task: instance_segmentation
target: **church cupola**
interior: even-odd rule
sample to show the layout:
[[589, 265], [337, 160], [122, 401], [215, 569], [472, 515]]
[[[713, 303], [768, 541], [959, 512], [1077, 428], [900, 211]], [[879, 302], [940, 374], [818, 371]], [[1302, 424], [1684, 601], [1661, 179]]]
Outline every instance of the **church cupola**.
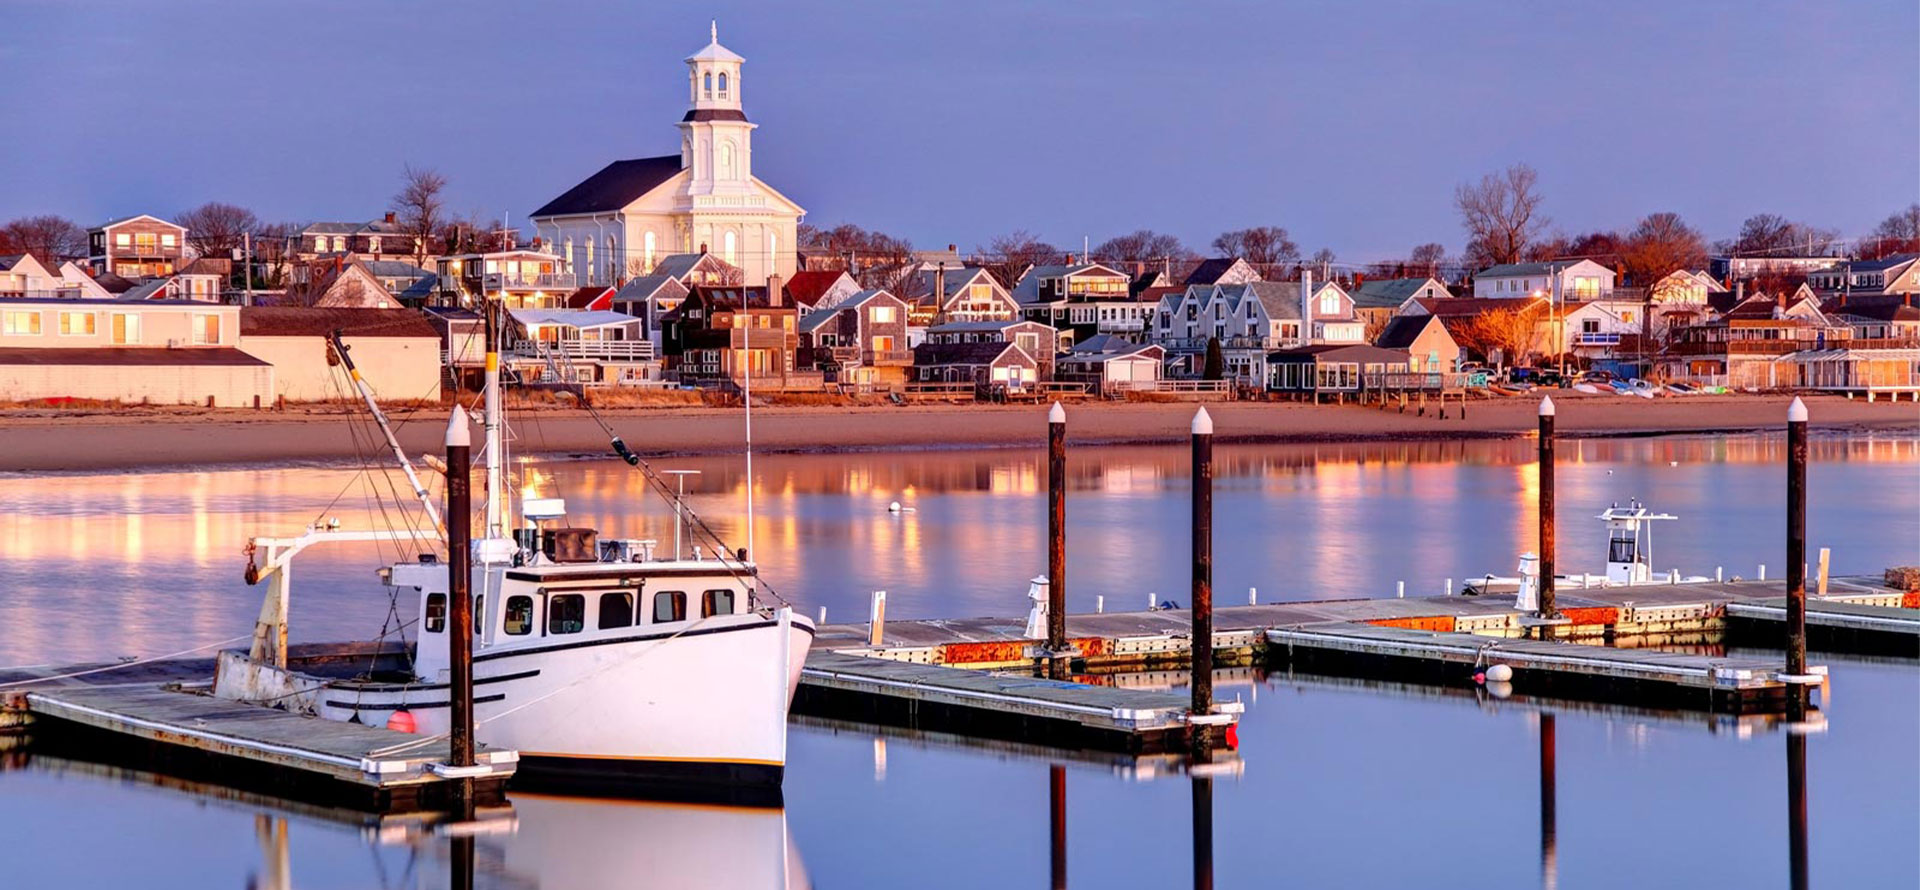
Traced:
[[687, 58], [692, 104], [679, 125], [682, 131], [681, 164], [690, 174], [686, 192], [691, 195], [720, 195], [745, 193], [751, 180], [751, 132], [754, 128], [741, 108], [741, 70], [745, 59], [717, 43], [717, 23], [712, 27], [710, 44]]

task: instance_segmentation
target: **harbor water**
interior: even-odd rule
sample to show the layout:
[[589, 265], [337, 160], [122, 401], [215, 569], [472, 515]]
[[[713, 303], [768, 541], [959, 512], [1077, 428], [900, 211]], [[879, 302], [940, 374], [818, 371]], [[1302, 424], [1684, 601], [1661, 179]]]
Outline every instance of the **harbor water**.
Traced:
[[[1502, 700], [1238, 670], [1221, 672], [1214, 695], [1247, 703], [1236, 764], [1212, 780], [1211, 862], [1217, 886], [1787, 886], [1787, 733], [1769, 723]], [[515, 794], [510, 828], [477, 839], [477, 885], [509, 887], [1038, 886], [1051, 879], [1050, 766], [1065, 764], [1064, 869], [1072, 886], [1187, 886], [1195, 871], [1191, 781], [1171, 762], [1070, 758], [841, 726], [795, 725], [782, 809], [748, 809]], [[405, 485], [383, 472], [336, 465], [2, 478], [0, 493], [0, 667], [149, 656], [216, 644], [249, 633], [262, 591], [242, 582], [244, 540], [334, 519], [352, 529], [400, 524]], [[750, 483], [738, 456], [656, 461], [658, 469], [690, 469], [688, 504], [726, 541], [746, 542], [745, 488], [753, 485], [755, 556], [776, 593], [808, 616], [864, 621], [871, 591], [887, 590], [889, 618], [1021, 615], [1028, 579], [1045, 571], [1045, 461], [1032, 449], [756, 456]], [[1341, 598], [1436, 594], [1475, 576], [1510, 573], [1534, 539], [1532, 443], [1477, 441], [1220, 447], [1216, 465], [1216, 603]], [[0, 830], [12, 841], [9, 886], [444, 886], [453, 845], [429, 832], [379, 828], [104, 764], [64, 759], [23, 739], [0, 740]], [[1682, 518], [1654, 530], [1655, 570], [1777, 578], [1784, 541], [1784, 440], [1760, 435], [1562, 441], [1557, 479], [1561, 571], [1601, 570], [1605, 554], [1599, 511], [1634, 498]], [[1920, 886], [1920, 665], [1816, 653], [1833, 673], [1824, 731], [1805, 741], [1810, 875], [1821, 886]], [[1069, 452], [1068, 608], [1130, 610], [1186, 597], [1186, 452], [1181, 447], [1110, 447]], [[1830, 548], [1836, 575], [1920, 562], [1920, 439], [1908, 434], [1816, 435], [1810, 479], [1809, 548]], [[365, 639], [395, 631], [413, 604], [393, 606], [373, 570], [414, 555], [408, 547], [358, 545], [308, 551], [296, 564], [291, 630], [294, 641]], [[622, 462], [599, 459], [526, 460], [527, 495], [565, 497], [573, 524], [672, 547], [673, 515]], [[1541, 782], [1543, 725], [1550, 724], [1554, 784]]]

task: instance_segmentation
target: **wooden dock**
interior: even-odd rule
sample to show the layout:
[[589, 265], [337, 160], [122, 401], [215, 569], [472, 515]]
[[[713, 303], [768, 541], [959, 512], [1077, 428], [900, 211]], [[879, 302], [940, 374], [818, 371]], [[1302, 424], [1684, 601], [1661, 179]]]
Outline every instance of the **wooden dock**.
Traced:
[[[1920, 658], [1920, 609], [1857, 602], [1829, 601], [1809, 598], [1806, 616], [1809, 645], [1816, 649]], [[1783, 598], [1728, 603], [1725, 610], [1728, 635], [1730, 642], [1763, 645], [1780, 637], [1786, 617], [1786, 602]]]
[[1190, 697], [1168, 691], [1128, 689], [820, 651], [810, 653], [792, 711], [797, 715], [864, 722], [931, 732], [962, 732], [970, 736], [1017, 742], [1040, 741], [1051, 747], [1146, 754], [1186, 749], [1190, 731], [1201, 730], [1220, 738], [1242, 711], [1239, 702], [1216, 704], [1214, 714], [1196, 718], [1189, 715]]
[[[1511, 593], [1218, 606], [1213, 613], [1215, 663], [1224, 666], [1258, 664], [1305, 666], [1308, 661], [1361, 675], [1424, 676], [1431, 682], [1472, 684], [1472, 671], [1461, 670], [1454, 648], [1470, 650], [1526, 675], [1514, 681], [1532, 694], [1661, 707], [1769, 711], [1780, 707], [1787, 688], [1776, 665], [1762, 657], [1718, 658], [1661, 651], [1660, 647], [1721, 643], [1728, 637], [1730, 606], [1735, 614], [1758, 614], [1785, 594], [1783, 582], [1741, 581], [1582, 587], [1576, 582], [1558, 592], [1557, 603], [1566, 621], [1545, 631], [1517, 609]], [[875, 647], [868, 624], [823, 626], [816, 637], [816, 650], [916, 664], [994, 670], [1032, 670], [1034, 641], [1024, 638], [1025, 618], [888, 620]], [[1191, 619], [1184, 609], [1068, 615], [1066, 636], [1082, 654], [1076, 667], [1097, 672], [1181, 667], [1192, 653]], [[1875, 620], [1890, 628], [1920, 618], [1920, 594], [1884, 587], [1877, 579], [1835, 578], [1827, 596], [1810, 598], [1810, 623]], [[1836, 652], [1851, 652], [1859, 636], [1828, 635]], [[1752, 642], [1778, 645], [1763, 628], [1747, 635]], [[1379, 650], [1364, 657], [1351, 650], [1367, 639]], [[1282, 640], [1293, 647], [1294, 657], [1275, 656]], [[1409, 674], [1403, 660], [1426, 666]], [[1386, 661], [1389, 648], [1401, 653]]]
[[[115, 761], [151, 765], [171, 775], [212, 780], [228, 785], [311, 802], [377, 812], [404, 812], [445, 807], [456, 771], [447, 767], [448, 743], [381, 728], [304, 716], [262, 706], [221, 699], [199, 692], [144, 683], [92, 684], [69, 681], [46, 683], [8, 694], [0, 709], [28, 719], [36, 739], [64, 752], [109, 752]], [[484, 803], [499, 799], [517, 761], [517, 753], [480, 747], [472, 776], [477, 799]], [[174, 672], [174, 665], [149, 665], [146, 671]]]

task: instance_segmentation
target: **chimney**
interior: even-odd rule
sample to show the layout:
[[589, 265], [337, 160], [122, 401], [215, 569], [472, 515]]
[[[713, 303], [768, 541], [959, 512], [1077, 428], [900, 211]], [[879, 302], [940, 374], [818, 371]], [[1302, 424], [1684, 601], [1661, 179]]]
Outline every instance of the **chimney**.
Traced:
[[947, 246], [947, 252], [957, 254], [957, 244], [949, 243]]
[[699, 254], [704, 255], [708, 253], [708, 245], [703, 241], [699, 246]]
[[393, 211], [389, 211], [385, 213], [384, 220], [386, 224], [396, 224], [396, 213]]
[[1137, 260], [1133, 263], [1135, 277], [1138, 277], [1144, 274], [1145, 261]]
[[1744, 301], [1744, 281], [1738, 281], [1734, 283], [1735, 301], [1735, 306]]
[[1353, 283], [1355, 288], [1357, 288], [1364, 284], [1364, 272], [1355, 271], [1353, 274]]
[[1300, 346], [1311, 345], [1312, 335], [1312, 309], [1313, 273], [1311, 269], [1302, 269], [1300, 284], [1300, 303], [1301, 315]]
[[767, 277], [767, 303], [769, 307], [777, 308], [784, 305], [783, 282], [782, 276], [774, 272]]
[[936, 308], [944, 303], [946, 295], [944, 284], [946, 265], [943, 260], [936, 270], [933, 297]]
[[1066, 255], [1066, 265], [1076, 265], [1076, 256], [1070, 253]]

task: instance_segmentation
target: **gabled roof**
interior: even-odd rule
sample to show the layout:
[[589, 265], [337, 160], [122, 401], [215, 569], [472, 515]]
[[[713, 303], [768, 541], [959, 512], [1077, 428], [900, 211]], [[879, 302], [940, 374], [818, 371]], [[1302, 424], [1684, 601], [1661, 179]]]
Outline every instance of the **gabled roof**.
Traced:
[[118, 299], [131, 301], [157, 299], [164, 298], [164, 292], [170, 277], [149, 279], [133, 285], [117, 294]]
[[1109, 334], [1098, 334], [1074, 344], [1069, 351], [1073, 356], [1080, 358], [1107, 358], [1123, 356], [1161, 348], [1153, 345], [1137, 343], [1120, 336]]
[[1221, 258], [1207, 258], [1200, 263], [1186, 277], [1183, 283], [1188, 285], [1199, 284], [1212, 284], [1237, 266], [1244, 264], [1244, 260], [1238, 257], [1225, 257]]
[[737, 267], [727, 263], [714, 254], [707, 252], [674, 254], [663, 257], [654, 267], [651, 274], [671, 276], [686, 285], [686, 278], [706, 264], [724, 271], [739, 271]]
[[610, 300], [615, 290], [612, 286], [585, 286], [577, 289], [568, 295], [565, 300], [566, 308], [578, 310], [591, 309], [593, 305], [604, 297]]
[[14, 271], [18, 267], [30, 262], [43, 273], [49, 275], [53, 274], [42, 264], [30, 254], [23, 253], [10, 255], [0, 256], [0, 271]]
[[1827, 314], [1883, 322], [1906, 321], [1920, 321], [1920, 307], [1913, 306], [1901, 296], [1883, 295], [1870, 295], [1828, 299], [1821, 309]]
[[682, 170], [680, 155], [674, 155], [615, 161], [533, 212], [532, 218], [611, 212], [619, 210], [666, 182]]
[[1268, 354], [1271, 360], [1311, 360], [1325, 359], [1333, 361], [1349, 361], [1365, 363], [1407, 363], [1410, 359], [1409, 353], [1402, 349], [1391, 349], [1362, 344], [1322, 344], [1275, 351]]
[[545, 309], [509, 309], [512, 319], [523, 325], [559, 325], [583, 329], [631, 324], [641, 320], [636, 317], [622, 313], [602, 310]]
[[1878, 260], [1868, 261], [1855, 261], [1846, 265], [1854, 273], [1864, 272], [1884, 271], [1910, 263], [1920, 258], [1920, 254], [1909, 253], [1892, 255]]
[[51, 348], [0, 348], [0, 365], [97, 366], [266, 366], [270, 364], [236, 348], [191, 347], [187, 348], [145, 347], [113, 347], [79, 348], [55, 347]]
[[850, 276], [843, 270], [817, 270], [815, 271], [798, 271], [784, 284], [785, 293], [797, 305], [811, 307], [824, 295], [843, 279], [853, 282]]
[[676, 278], [663, 274], [655, 274], [631, 279], [616, 291], [613, 299], [622, 302], [650, 300], [664, 293], [674, 297], [684, 297], [687, 293], [686, 287]]
[[1478, 315], [1489, 311], [1503, 309], [1523, 309], [1535, 303], [1546, 303], [1545, 297], [1486, 298], [1457, 297], [1421, 298], [1414, 302], [1429, 313], [1443, 318]]
[[438, 338], [437, 329], [424, 313], [409, 309], [326, 308], [287, 306], [247, 306], [239, 310], [241, 336], [325, 336], [335, 331], [354, 337], [407, 337]]
[[1010, 350], [1025, 358], [1032, 359], [1010, 341], [976, 341], [963, 343], [923, 343], [914, 347], [914, 365], [920, 366], [963, 364], [968, 365], [987, 365], [997, 362]]
[[94, 277], [94, 282], [111, 294], [122, 294], [136, 286], [134, 281], [110, 272], [102, 272]]
[[167, 226], [185, 231], [185, 227], [173, 222], [148, 214], [133, 214], [109, 219], [100, 224], [89, 229], [88, 232], [99, 231], [125, 223], [143, 219], [150, 220]]
[[1409, 349], [1430, 325], [1439, 323], [1439, 319], [1432, 315], [1411, 315], [1392, 318], [1375, 340], [1373, 345], [1384, 348], [1395, 349]]
[[1430, 283], [1437, 286], [1443, 294], [1446, 290], [1445, 285], [1430, 277], [1414, 278], [1377, 279], [1364, 281], [1350, 293], [1357, 308], [1396, 308]]
[[927, 331], [929, 335], [937, 333], [966, 333], [999, 332], [1011, 327], [1027, 325], [1036, 325], [1051, 330], [1051, 328], [1043, 323], [1024, 319], [1004, 319], [1000, 320], [957, 321], [928, 326]]
[[1130, 293], [1138, 295], [1148, 289], [1174, 286], [1172, 279], [1164, 270], [1147, 270], [1133, 278], [1129, 287]]
[[848, 310], [855, 310], [867, 304], [884, 298], [900, 302], [898, 298], [885, 289], [872, 289], [859, 292], [838, 303], [809, 314], [799, 321], [799, 331], [811, 331], [825, 324], [829, 320]]

